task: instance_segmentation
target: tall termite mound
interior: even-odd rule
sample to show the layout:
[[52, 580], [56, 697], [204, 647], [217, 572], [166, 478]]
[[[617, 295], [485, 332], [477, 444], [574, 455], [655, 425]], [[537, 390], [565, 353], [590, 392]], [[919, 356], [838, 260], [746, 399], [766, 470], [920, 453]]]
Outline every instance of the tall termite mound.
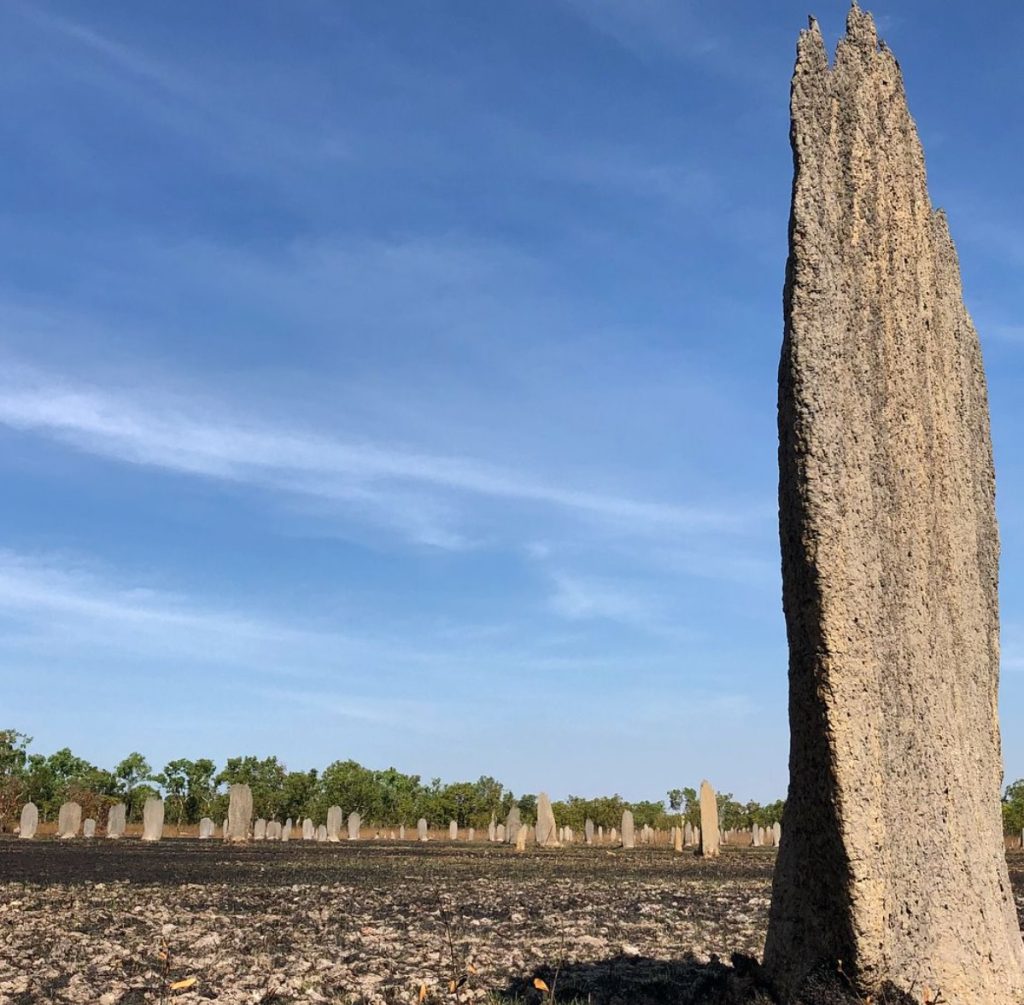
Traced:
[[764, 959], [779, 988], [791, 995], [811, 968], [838, 963], [867, 991], [889, 981], [903, 989], [931, 987], [952, 1004], [1024, 1002], [1024, 955], [1004, 858], [1000, 811], [1001, 760], [998, 724], [998, 546], [987, 394], [978, 338], [963, 302], [958, 264], [945, 216], [930, 206], [923, 156], [896, 59], [878, 40], [873, 19], [854, 5], [831, 68], [817, 23], [800, 35], [791, 98], [791, 136], [795, 163], [779, 395], [780, 524], [785, 610], [790, 651], [790, 782]]

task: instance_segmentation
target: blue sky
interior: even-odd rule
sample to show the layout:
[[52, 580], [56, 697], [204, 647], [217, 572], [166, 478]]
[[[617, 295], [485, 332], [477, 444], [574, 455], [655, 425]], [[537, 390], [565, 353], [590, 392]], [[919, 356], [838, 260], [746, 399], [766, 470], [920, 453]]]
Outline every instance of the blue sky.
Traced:
[[[678, 0], [547, 0], [535, 2], [153, 4], [6, 2], [0, 10], [0, 206], [0, 662], [5, 724], [30, 732], [44, 752], [66, 744], [104, 765], [140, 748], [159, 766], [172, 757], [276, 753], [295, 769], [343, 758], [453, 779], [493, 773], [518, 791], [654, 797], [705, 776], [738, 796], [769, 800], [785, 793], [788, 735], [776, 520], [775, 395], [789, 191], [788, 83], [806, 2], [696, 4]], [[948, 211], [989, 373], [1004, 553], [1002, 710], [1007, 776], [1024, 774], [1024, 457], [1020, 380], [1024, 370], [1024, 214], [1019, 189], [1022, 7], [893, 2], [876, 6], [882, 33], [900, 59], [927, 156], [933, 200]], [[817, 13], [831, 46], [841, 31], [846, 4], [819, 3]]]

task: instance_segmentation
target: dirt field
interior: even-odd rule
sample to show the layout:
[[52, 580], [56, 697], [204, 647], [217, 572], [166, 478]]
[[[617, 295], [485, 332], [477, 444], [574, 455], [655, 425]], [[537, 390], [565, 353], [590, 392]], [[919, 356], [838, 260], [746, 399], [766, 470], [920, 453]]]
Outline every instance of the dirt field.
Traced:
[[[295, 842], [229, 847], [218, 841], [167, 840], [149, 847], [134, 841], [0, 842], [0, 1002], [180, 1003], [416, 1002], [424, 989], [427, 1003], [517, 999], [538, 1003], [547, 996], [532, 983], [539, 976], [561, 1001], [644, 1003], [735, 1000], [739, 986], [749, 991], [744, 962], [728, 967], [731, 954], [760, 955], [766, 923], [774, 852], [768, 849], [727, 849], [716, 863], [658, 848], [624, 852], [582, 847], [518, 855], [503, 846], [375, 842], [323, 845]], [[1015, 891], [1024, 892], [1024, 857], [1010, 855]], [[173, 984], [195, 978], [189, 988], [173, 989]]]

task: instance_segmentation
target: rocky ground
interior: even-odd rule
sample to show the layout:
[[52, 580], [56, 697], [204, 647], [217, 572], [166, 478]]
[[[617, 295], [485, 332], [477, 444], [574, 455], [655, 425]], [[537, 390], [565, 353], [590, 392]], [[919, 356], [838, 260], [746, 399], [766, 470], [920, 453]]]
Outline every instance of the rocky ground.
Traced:
[[[368, 843], [317, 846], [300, 842], [229, 847], [217, 842], [170, 840], [149, 847], [137, 842], [0, 842], [0, 1005], [35, 1002], [118, 1003], [219, 1001], [228, 1003], [379, 1002], [469, 1003], [485, 999], [539, 1003], [554, 996], [559, 1001], [645, 1003], [756, 1000], [756, 972], [743, 958], [727, 966], [732, 954], [760, 955], [767, 918], [773, 854], [769, 849], [728, 849], [716, 863], [658, 848], [623, 852], [581, 847], [519, 855], [507, 848], [484, 845]], [[1024, 877], [1011, 860], [1015, 888], [1022, 889]]]

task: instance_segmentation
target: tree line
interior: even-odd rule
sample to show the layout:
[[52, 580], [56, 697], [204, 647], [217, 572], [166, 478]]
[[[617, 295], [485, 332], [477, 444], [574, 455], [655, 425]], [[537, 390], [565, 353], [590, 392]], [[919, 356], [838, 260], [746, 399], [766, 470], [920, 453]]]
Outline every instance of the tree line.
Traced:
[[1010, 784], [1006, 787], [1002, 802], [1003, 828], [1006, 835], [1020, 836], [1024, 830], [1024, 778]]
[[[453, 819], [462, 827], [486, 828], [492, 816], [502, 822], [516, 806], [524, 823], [536, 823], [536, 794], [516, 794], [494, 778], [483, 776], [474, 781], [443, 782], [438, 777], [427, 782], [393, 768], [372, 770], [353, 760], [337, 760], [322, 770], [290, 770], [275, 756], [260, 758], [250, 755], [229, 758], [221, 768], [211, 759], [176, 758], [156, 771], [143, 754], [133, 751], [110, 769], [98, 767], [65, 748], [48, 755], [30, 751], [32, 738], [14, 729], [0, 730], [0, 830], [12, 829], [25, 802], [35, 803], [43, 820], [55, 820], [61, 804], [70, 800], [80, 803], [85, 816], [103, 820], [108, 806], [124, 801], [129, 821], [139, 821], [147, 797], [163, 797], [167, 823], [180, 826], [195, 824], [204, 816], [219, 821], [227, 814], [227, 786], [238, 782], [251, 786], [255, 815], [268, 819], [325, 821], [329, 806], [340, 805], [346, 813], [355, 810], [367, 826], [413, 825], [422, 816], [434, 827], [445, 827]], [[582, 833], [587, 818], [607, 830], [621, 825], [623, 810], [631, 810], [636, 825], [666, 829], [683, 821], [699, 825], [698, 790], [685, 787], [668, 791], [665, 799], [630, 802], [617, 795], [588, 798], [572, 795], [552, 805], [558, 822]], [[755, 823], [766, 827], [781, 819], [783, 803], [737, 802], [730, 793], [717, 794], [722, 829], [747, 829]]]

